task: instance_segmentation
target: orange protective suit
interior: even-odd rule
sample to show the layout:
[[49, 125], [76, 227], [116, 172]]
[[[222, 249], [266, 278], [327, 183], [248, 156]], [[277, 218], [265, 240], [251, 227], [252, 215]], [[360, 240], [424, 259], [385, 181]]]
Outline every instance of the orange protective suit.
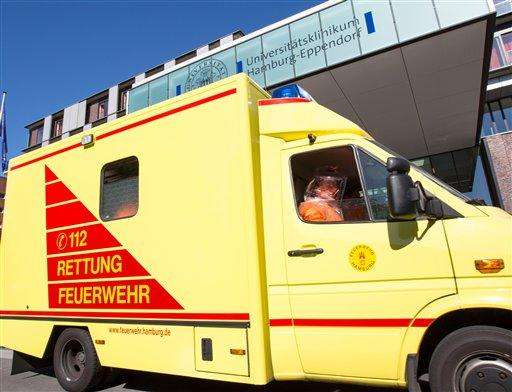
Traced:
[[120, 206], [118, 210], [116, 212], [113, 218], [113, 219], [117, 219], [134, 216], [136, 213], [138, 208], [136, 204], [134, 203], [128, 203]]
[[333, 206], [323, 200], [319, 199], [313, 199], [300, 203], [299, 208], [299, 213], [302, 219], [309, 222], [334, 222], [343, 221], [343, 217], [340, 209]]
[[[300, 203], [299, 208], [299, 214], [304, 221], [311, 222], [336, 222], [343, 221], [343, 215], [340, 206], [340, 201], [343, 195], [341, 193], [346, 181], [346, 178], [339, 176], [334, 173], [330, 173], [326, 175], [317, 175], [311, 180], [306, 188], [304, 198], [304, 202]], [[326, 169], [333, 171], [330, 167]]]

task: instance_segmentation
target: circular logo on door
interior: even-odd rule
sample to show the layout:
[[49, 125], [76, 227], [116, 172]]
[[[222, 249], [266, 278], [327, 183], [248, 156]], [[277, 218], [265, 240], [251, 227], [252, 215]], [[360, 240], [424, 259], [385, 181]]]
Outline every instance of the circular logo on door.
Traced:
[[363, 272], [369, 271], [374, 265], [376, 261], [376, 257], [375, 253], [372, 248], [368, 246], [363, 244], [359, 244], [352, 248], [349, 253], [349, 261], [352, 267], [358, 271]]

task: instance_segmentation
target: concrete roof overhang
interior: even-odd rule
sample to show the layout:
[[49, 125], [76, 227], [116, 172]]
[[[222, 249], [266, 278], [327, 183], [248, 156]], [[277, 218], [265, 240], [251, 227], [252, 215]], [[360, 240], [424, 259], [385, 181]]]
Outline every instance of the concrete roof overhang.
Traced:
[[485, 97], [493, 29], [495, 20], [494, 13], [454, 27], [442, 30], [355, 60], [324, 69], [297, 80], [319, 103], [348, 118], [366, 130], [377, 140], [411, 159], [475, 146], [480, 136], [481, 119]]

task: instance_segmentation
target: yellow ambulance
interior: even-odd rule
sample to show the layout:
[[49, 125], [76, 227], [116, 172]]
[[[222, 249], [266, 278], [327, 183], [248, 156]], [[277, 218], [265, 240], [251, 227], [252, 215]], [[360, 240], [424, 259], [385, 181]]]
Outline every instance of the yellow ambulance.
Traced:
[[14, 349], [13, 373], [52, 363], [60, 385], [69, 392], [100, 388], [115, 368], [120, 368], [259, 385], [275, 380], [313, 380], [407, 387], [414, 392], [430, 383], [431, 391], [512, 391], [512, 216], [500, 209], [478, 205], [378, 143], [358, 126], [315, 102], [296, 85], [281, 87], [270, 97], [243, 73], [187, 93], [20, 156], [10, 161], [1, 248], [0, 345]]

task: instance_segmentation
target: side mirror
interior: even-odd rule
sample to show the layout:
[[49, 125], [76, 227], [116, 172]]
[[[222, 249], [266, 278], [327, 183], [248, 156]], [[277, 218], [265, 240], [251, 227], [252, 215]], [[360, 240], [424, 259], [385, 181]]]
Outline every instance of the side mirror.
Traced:
[[413, 219], [417, 216], [416, 201], [410, 191], [414, 190], [415, 186], [411, 178], [408, 174], [410, 167], [409, 162], [403, 158], [397, 157], [390, 157], [387, 161], [387, 169], [389, 173], [387, 180], [387, 189], [389, 210], [392, 218], [404, 220], [409, 220]]

